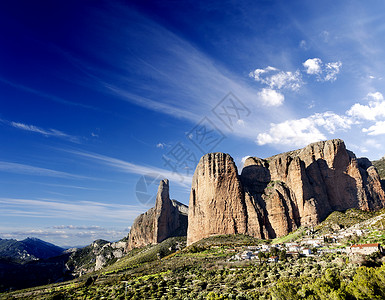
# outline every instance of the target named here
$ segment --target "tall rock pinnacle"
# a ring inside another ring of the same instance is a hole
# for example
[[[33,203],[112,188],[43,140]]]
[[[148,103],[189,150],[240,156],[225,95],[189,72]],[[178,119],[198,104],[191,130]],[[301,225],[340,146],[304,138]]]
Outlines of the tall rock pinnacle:
[[[127,248],[129,251],[133,248],[140,247],[150,244],[157,244],[170,237],[175,236],[182,236],[186,235],[187,229],[187,219],[188,207],[175,200],[171,200],[169,196],[169,181],[165,179],[160,181],[157,194],[155,206],[143,214],[139,215],[135,220],[128,235]]]

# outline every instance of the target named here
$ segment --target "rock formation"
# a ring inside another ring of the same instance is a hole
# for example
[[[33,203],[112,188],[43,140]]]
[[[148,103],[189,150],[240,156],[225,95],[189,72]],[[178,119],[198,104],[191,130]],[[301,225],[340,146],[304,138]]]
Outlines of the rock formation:
[[[246,233],[247,225],[247,213],[242,186],[238,175],[236,166],[233,160],[228,154],[218,153],[211,153],[202,157],[195,171],[193,178],[189,205],[188,244],[201,238],[220,233],[223,234]]]
[[[150,244],[157,244],[170,237],[175,236],[185,236],[187,231],[187,221],[188,207],[175,200],[171,200],[169,196],[169,181],[166,179],[160,181],[156,199],[155,207],[140,215],[135,219],[128,236],[127,247],[127,251],[137,247],[141,247]]]
[[[194,173],[190,197],[189,222],[187,238],[187,243],[190,244],[202,238],[218,234],[232,234],[239,233],[248,234],[258,238],[273,238],[285,235],[303,225],[314,225],[322,221],[334,210],[344,210],[350,208],[358,208],[366,210],[375,210],[385,207],[385,195],[377,171],[367,159],[363,158],[357,159],[354,154],[346,149],[343,141],[337,139],[310,144],[302,149],[281,154],[265,159],[249,157],[245,162],[241,175],[239,175],[235,164],[230,155],[221,153],[210,153],[202,157]]]

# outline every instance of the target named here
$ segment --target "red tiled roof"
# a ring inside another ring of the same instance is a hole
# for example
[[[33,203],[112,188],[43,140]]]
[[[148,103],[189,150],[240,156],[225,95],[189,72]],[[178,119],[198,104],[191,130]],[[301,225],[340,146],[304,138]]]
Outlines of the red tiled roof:
[[[352,248],[355,247],[353,248],[357,248],[372,247],[378,247],[379,245],[378,243],[375,243],[371,244],[356,244],[350,247]]]

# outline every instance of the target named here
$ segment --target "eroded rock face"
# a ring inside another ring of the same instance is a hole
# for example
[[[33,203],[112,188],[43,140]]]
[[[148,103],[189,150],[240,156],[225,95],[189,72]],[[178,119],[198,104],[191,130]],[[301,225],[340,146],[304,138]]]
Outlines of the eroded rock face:
[[[190,244],[200,239],[214,234],[245,233],[260,238],[273,238],[285,235],[303,225],[314,225],[322,221],[334,210],[343,210],[354,207],[366,210],[373,210],[385,207],[385,196],[377,171],[367,159],[357,159],[354,154],[346,149],[343,141],[337,139],[313,143],[302,149],[281,154],[265,159],[250,157],[245,161],[244,167],[240,176],[232,159],[228,154],[218,153],[206,154],[200,161],[194,174],[190,199],[188,242]]]
[[[127,250],[151,244],[157,244],[170,237],[175,236],[185,236],[187,232],[187,221],[188,207],[175,200],[171,200],[169,196],[169,181],[166,179],[160,182],[158,189],[155,206],[143,214],[139,215],[135,220],[128,235]]]
[[[246,233],[247,227],[247,215],[243,189],[238,174],[237,168],[233,160],[230,155],[222,153],[211,153],[203,156],[200,160],[193,176],[189,206],[189,219],[187,239],[187,243],[190,244],[202,238],[217,234],[227,234]]]

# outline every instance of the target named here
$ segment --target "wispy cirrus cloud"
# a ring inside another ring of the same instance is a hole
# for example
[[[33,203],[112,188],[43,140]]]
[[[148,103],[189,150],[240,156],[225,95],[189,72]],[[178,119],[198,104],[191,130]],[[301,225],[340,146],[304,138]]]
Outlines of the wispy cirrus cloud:
[[[10,125],[15,128],[27,131],[38,133],[48,137],[55,137],[65,139],[70,141],[73,142],[79,143],[80,139],[78,137],[70,135],[58,130],[54,129],[44,129],[40,127],[32,125],[30,125],[22,123],[14,122],[12,121],[11,123],[10,121]]]
[[[76,143],[80,143],[80,138],[76,136],[71,135],[59,130],[53,129],[47,129],[33,125],[19,122],[5,120],[0,118],[0,122],[7,125],[17,129],[29,132],[31,132],[43,135],[47,137],[54,137],[63,139]]]
[[[146,207],[142,205],[129,205],[110,203],[97,202],[78,200],[67,201],[54,199],[35,199],[13,198],[0,198],[0,203],[2,207],[2,212],[7,216],[18,216],[36,218],[45,218],[96,221],[100,221],[100,217],[103,216],[103,221],[107,222],[110,221],[127,223],[141,213],[146,210]]]
[[[140,214],[149,208],[142,205],[130,205],[101,202],[94,202],[74,199],[70,201],[51,199],[10,198],[0,197],[0,205],[2,209],[2,215],[8,218],[39,219],[41,222],[42,218],[51,223],[72,222],[76,224],[98,224],[97,226],[91,225],[54,225],[48,228],[22,228],[18,229],[14,226],[0,225],[0,233],[2,238],[25,238],[29,236],[36,237],[61,245],[85,245],[90,243],[96,239],[102,238],[110,241],[119,240],[128,234],[128,224],[132,224],[133,220]],[[109,223],[122,228],[118,229],[102,227],[108,225]]]
[[[39,176],[54,177],[60,178],[75,179],[83,179],[100,180],[100,179],[66,172],[43,168],[30,165],[17,163],[12,162],[0,161],[0,171],[5,172],[20,174]]]
[[[29,93],[34,94],[40,97],[42,97],[55,102],[67,105],[80,107],[94,110],[98,110],[99,109],[92,106],[86,105],[82,103],[74,102],[52,95],[43,91],[40,91],[26,86],[21,84],[15,83],[5,79],[5,78],[0,77],[0,82],[4,83],[15,88],[25,91]]]
[[[67,150],[63,149],[64,151],[83,157],[87,158],[102,164],[113,168],[118,171],[133,174],[141,175],[145,175],[151,177],[157,178],[161,177],[166,178],[179,185],[186,188],[186,189],[190,189],[190,185],[192,180],[192,176],[188,176],[186,175],[182,176],[175,172],[169,170],[151,166],[146,166],[132,163],[119,159],[103,155],[92,153],[80,151],[72,150]]]

